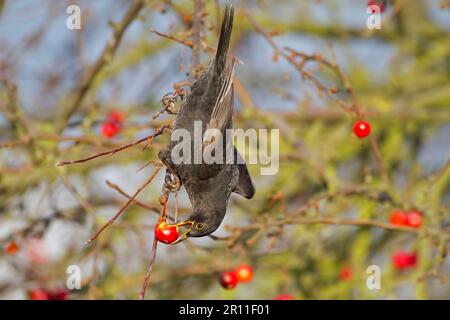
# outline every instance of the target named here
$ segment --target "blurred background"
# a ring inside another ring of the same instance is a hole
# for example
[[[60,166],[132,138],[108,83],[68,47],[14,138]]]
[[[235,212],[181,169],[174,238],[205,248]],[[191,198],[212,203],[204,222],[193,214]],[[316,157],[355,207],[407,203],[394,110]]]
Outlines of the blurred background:
[[[231,47],[239,61],[235,77],[235,127],[280,129],[280,171],[274,176],[260,176],[260,165],[249,166],[257,191],[253,200],[232,196],[226,218],[214,238],[192,239],[175,246],[159,245],[147,299],[271,299],[283,297],[302,299],[450,299],[450,261],[446,258],[450,234],[450,1],[400,0],[382,1],[381,30],[368,30],[367,0],[266,0],[234,1],[235,21]],[[109,0],[2,0],[0,10],[0,299],[64,298],[69,299],[137,299],[150,255],[163,178],[162,171],[118,220],[88,247],[83,242],[113,215],[154,171],[151,165],[144,167],[168,141],[169,134],[158,137],[144,152],[141,144],[116,154],[65,167],[56,167],[58,161],[82,158],[148,136],[159,126],[172,123],[175,117],[164,113],[155,118],[164,95],[175,91],[192,74],[191,47],[200,52],[200,62],[206,66],[216,46],[224,0],[117,1]],[[217,279],[219,272],[233,270],[244,263],[252,268],[253,279],[230,290],[223,289]],[[78,265],[81,271],[81,290],[66,289],[67,266]],[[81,30],[67,29],[68,5],[75,4],[81,8]],[[382,288],[370,291],[366,284],[369,265],[380,266]],[[361,140],[352,130],[357,119],[369,122],[372,134]],[[180,216],[188,214],[191,206],[183,189],[180,195]]]

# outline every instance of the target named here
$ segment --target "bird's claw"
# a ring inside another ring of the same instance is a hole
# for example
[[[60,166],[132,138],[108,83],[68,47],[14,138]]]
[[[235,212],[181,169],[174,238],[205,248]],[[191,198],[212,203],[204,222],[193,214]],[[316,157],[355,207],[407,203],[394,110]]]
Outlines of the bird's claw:
[[[181,185],[179,178],[175,176],[176,177],[172,178],[172,174],[168,171],[168,174],[166,174],[165,180],[164,184],[163,189],[167,190],[170,192],[174,193],[178,191],[180,189]]]

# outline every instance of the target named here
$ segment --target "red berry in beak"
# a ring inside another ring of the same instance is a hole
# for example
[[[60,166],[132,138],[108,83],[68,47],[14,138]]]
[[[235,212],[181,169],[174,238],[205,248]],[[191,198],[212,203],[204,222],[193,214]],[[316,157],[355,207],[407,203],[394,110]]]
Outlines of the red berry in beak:
[[[223,288],[230,290],[235,288],[238,282],[238,279],[235,273],[234,272],[226,271],[227,272],[222,272],[219,277],[219,281]]]
[[[353,130],[356,136],[360,138],[362,138],[366,137],[370,134],[371,130],[370,124],[368,122],[364,121],[357,121],[354,125]]]
[[[239,282],[250,282],[253,278],[253,269],[251,266],[247,265],[241,265],[237,267],[235,271],[235,274]]]
[[[179,229],[177,225],[165,224],[167,223],[163,221],[156,225],[155,230],[155,236],[158,241],[168,244],[170,244],[177,240],[179,236]]]

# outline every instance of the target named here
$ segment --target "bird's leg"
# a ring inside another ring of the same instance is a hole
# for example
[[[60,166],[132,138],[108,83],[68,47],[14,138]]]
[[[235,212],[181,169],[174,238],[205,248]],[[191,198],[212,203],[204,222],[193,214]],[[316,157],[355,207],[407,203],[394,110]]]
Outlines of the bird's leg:
[[[179,183],[176,182],[176,179],[173,178],[173,174],[171,172],[167,167],[166,169],[165,180],[164,184],[167,189],[172,192],[176,192],[179,188],[180,187]]]
[[[183,101],[185,96],[185,92],[183,88],[181,87],[177,87],[176,86],[175,91],[172,95],[170,101],[169,99],[169,104],[166,110],[168,114],[178,114],[180,108],[175,105],[175,103],[178,99],[178,98],[182,101]]]
[[[162,205],[163,206],[161,210],[159,222],[163,221],[166,222],[166,221],[168,217],[168,200],[167,202],[168,196],[168,191],[166,190],[163,190],[163,194],[160,198],[160,202]],[[161,198],[165,199],[162,202]],[[167,191],[167,194],[166,192]]]
[[[165,111],[169,114],[175,114],[175,116],[178,112],[178,110],[175,104],[176,100],[176,93],[167,94],[163,97],[162,102],[163,106],[163,110]]]
[[[162,195],[160,198],[160,203],[164,206],[167,202],[170,191],[175,193],[175,195],[174,218],[173,219],[175,223],[177,223],[178,213],[178,191],[180,186],[173,182],[172,175],[172,174],[168,168],[166,168],[165,179],[164,185],[163,186]]]
[[[184,90],[183,88],[179,87],[177,87],[173,93],[169,93],[165,94],[161,100],[162,106],[161,110],[160,110],[151,118],[155,119],[159,117],[162,113],[166,112],[171,115],[177,115],[179,110],[179,109],[176,105],[176,103],[178,99],[183,100],[185,95]]]
[[[172,163],[170,157],[170,150],[171,149],[167,148],[160,151],[158,155],[161,161],[166,167],[165,180],[162,189],[162,193],[159,199],[160,204],[167,208],[167,204],[170,192],[175,192],[175,223],[177,219],[178,203],[177,204],[178,199],[178,191],[181,186],[181,182],[178,176],[173,168]],[[165,220],[167,214],[162,214],[160,218]]]
[[[170,191],[164,184],[162,190],[161,195],[159,199],[160,204],[164,206],[165,205],[167,204]]]
[[[169,148],[160,151],[158,155],[158,156],[163,163],[166,167],[167,168],[166,173],[164,185],[164,187],[168,189],[172,192],[174,192],[178,191],[181,187],[181,182],[178,176],[173,167],[173,166],[170,155],[171,152]]]
[[[175,198],[174,215],[174,222],[177,223],[178,221],[178,191],[179,190],[175,191]]]

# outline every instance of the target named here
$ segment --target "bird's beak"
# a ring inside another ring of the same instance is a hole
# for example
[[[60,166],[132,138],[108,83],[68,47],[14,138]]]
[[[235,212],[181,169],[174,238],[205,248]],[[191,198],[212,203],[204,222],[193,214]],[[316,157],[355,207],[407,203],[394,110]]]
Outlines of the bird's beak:
[[[187,231],[186,231],[176,240],[172,243],[171,244],[173,245],[183,241],[188,238],[188,235],[191,230],[192,230],[194,223],[193,221],[187,220],[185,221],[183,221],[176,224],[179,227],[187,227]]]

